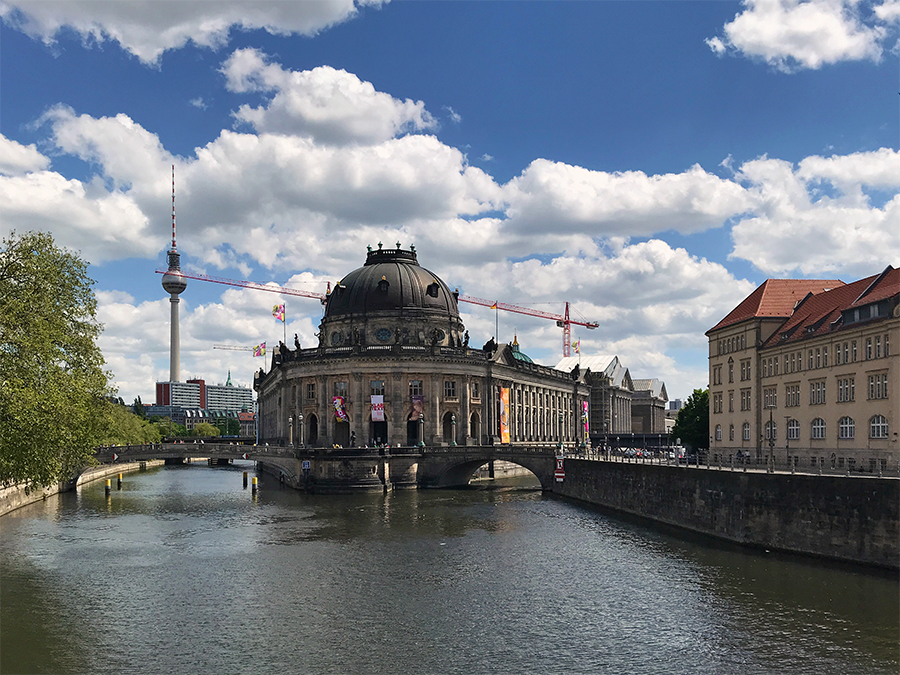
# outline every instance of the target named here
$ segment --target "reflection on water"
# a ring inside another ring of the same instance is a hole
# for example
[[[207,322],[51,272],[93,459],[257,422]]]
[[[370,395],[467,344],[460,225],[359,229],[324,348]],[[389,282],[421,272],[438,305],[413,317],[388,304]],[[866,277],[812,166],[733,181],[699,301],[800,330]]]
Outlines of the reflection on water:
[[[166,467],[126,476],[122,490],[105,499],[102,482],[21,510],[1,519],[0,672],[172,672],[495,673],[896,673],[900,664],[900,587],[896,579],[801,559],[747,552],[671,536],[609,515],[542,495],[535,482],[517,479],[453,491],[404,491],[386,495],[310,496],[282,487],[265,475],[256,501],[241,484],[249,464],[227,467]]]

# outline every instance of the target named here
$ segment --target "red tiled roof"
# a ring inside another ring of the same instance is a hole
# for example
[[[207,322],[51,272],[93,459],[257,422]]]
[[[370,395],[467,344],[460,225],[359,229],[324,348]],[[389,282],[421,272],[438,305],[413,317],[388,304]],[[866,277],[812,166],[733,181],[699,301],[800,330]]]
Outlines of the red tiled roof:
[[[877,302],[900,294],[900,271],[889,266],[881,274],[868,277],[834,289],[811,296],[796,309],[793,314],[769,339],[764,346],[771,346],[823,334],[842,326],[834,323],[841,318],[842,311],[852,307]]]
[[[770,279],[761,285],[715,326],[705,333],[707,334],[752,318],[786,318],[790,316],[795,306],[810,293],[816,294],[845,285],[841,280],[816,280]]]

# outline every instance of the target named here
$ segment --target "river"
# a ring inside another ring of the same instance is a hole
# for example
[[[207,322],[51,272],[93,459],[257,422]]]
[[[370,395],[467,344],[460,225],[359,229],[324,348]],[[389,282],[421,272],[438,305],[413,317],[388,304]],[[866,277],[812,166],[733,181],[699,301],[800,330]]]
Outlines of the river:
[[[0,519],[0,672],[5,673],[523,673],[896,674],[900,668],[900,585],[895,577],[807,559],[754,552],[668,534],[596,510],[543,495],[529,479],[512,479],[462,490],[404,491],[386,495],[310,496],[282,487],[264,475],[256,498],[242,484],[242,470],[255,474],[252,463],[227,467],[164,467],[127,475],[122,489],[105,498],[103,480],[16,511]]]

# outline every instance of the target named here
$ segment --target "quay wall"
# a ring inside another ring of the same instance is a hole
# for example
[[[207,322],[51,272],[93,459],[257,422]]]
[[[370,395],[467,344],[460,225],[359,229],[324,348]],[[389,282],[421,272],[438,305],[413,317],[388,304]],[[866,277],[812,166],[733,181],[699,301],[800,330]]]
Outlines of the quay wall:
[[[0,488],[0,516],[32,503],[44,500],[53,495],[63,492],[71,491],[84,484],[122,473],[130,473],[144,469],[148,467],[162,465],[164,460],[148,460],[146,461],[118,464],[106,464],[89,467],[74,480],[61,482],[47,487],[27,489],[24,485],[13,485],[8,487]]]
[[[554,494],[649,519],[653,521],[750,546],[810,555],[898,570],[900,566],[900,480],[890,478],[829,476],[737,471],[583,460],[566,458],[564,482],[554,484]]]

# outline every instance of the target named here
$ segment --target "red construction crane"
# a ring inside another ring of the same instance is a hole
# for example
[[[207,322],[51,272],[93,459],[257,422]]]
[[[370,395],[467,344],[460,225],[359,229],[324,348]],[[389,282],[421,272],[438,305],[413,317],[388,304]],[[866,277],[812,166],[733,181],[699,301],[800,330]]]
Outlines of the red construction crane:
[[[491,301],[467,295],[458,295],[459,301],[505,311],[546,319],[555,320],[558,326],[563,328],[563,357],[569,357],[571,352],[571,325],[583,326],[589,329],[596,329],[599,324],[595,322],[583,322],[570,319],[569,310],[569,302],[565,302],[565,314],[561,315],[534,309],[497,301]],[[249,281],[235,280],[200,274],[188,274],[180,271],[156,270],[157,274],[167,274],[181,276],[185,278],[233,286],[277,293],[318,299],[324,305],[330,292],[330,282],[326,294],[319,293]]]
[[[565,315],[560,315],[543,311],[496,301],[492,302],[484,299],[464,295],[460,295],[458,299],[461,301],[484,306],[489,308],[513,312],[529,316],[555,320],[558,326],[563,328],[563,356],[568,357],[571,353],[571,324],[582,326],[592,330],[597,328],[599,324],[595,322],[583,322],[570,319],[569,308],[569,302],[565,302]]]

